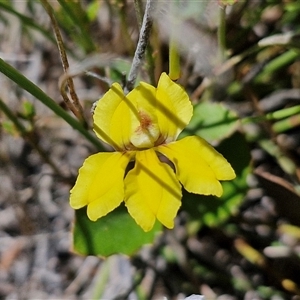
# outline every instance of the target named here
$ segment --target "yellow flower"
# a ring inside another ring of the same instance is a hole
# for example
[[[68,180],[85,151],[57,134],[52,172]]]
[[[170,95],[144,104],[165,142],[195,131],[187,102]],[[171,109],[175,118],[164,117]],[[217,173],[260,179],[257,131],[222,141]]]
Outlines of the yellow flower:
[[[181,183],[188,192],[200,194],[221,196],[223,191],[219,180],[230,180],[236,177],[234,171],[226,159],[204,140],[197,136],[192,136],[176,141],[179,134],[189,122],[193,113],[192,105],[187,94],[182,87],[172,81],[164,72],[159,79],[157,88],[144,82],[125,96],[119,83],[114,83],[110,89],[97,104],[94,114],[94,131],[99,138],[113,147],[115,152],[94,154],[87,158],[81,168],[75,185],[71,191],[70,204],[75,210],[87,206],[87,216],[94,221],[104,216],[116,208],[124,201],[128,211],[135,221],[145,231],[151,230],[157,218],[167,228],[173,228],[176,215],[181,204]],[[134,161],[134,165],[130,168],[130,161]]]

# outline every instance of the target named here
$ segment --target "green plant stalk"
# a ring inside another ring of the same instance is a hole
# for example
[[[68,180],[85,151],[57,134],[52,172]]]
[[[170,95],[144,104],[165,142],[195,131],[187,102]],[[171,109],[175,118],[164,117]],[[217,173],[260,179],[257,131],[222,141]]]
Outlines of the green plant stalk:
[[[242,119],[242,123],[246,124],[249,123],[257,123],[263,121],[269,120],[270,121],[280,120],[300,114],[300,105],[298,105],[291,107],[282,109],[274,112],[271,112],[265,115],[260,116],[256,116],[246,117]]]
[[[171,12],[172,10],[171,17],[171,30],[169,46],[169,76],[172,80],[176,80],[180,77],[181,73],[180,62],[180,56],[178,50],[178,44],[176,40],[176,34],[178,34],[179,25],[177,20],[178,10],[176,6],[178,3],[176,0],[175,3],[171,3]]]
[[[300,114],[300,105],[298,105],[291,107],[282,109],[274,112],[269,113],[266,115],[266,119],[271,120],[278,120],[292,116],[298,114]]]
[[[178,45],[176,41],[175,41],[173,37],[171,37],[169,49],[169,77],[173,80],[177,80],[180,76],[181,72],[180,63],[180,57],[178,51]]]
[[[0,99],[0,110],[4,112],[4,113],[13,123],[16,128],[20,133],[23,138],[29,143],[32,148],[36,150],[45,162],[50,165],[53,169],[60,177],[64,178],[65,176],[56,165],[42,147],[41,147],[34,141],[33,137],[30,132],[28,132],[21,122],[20,123],[18,119],[4,102]]]
[[[78,131],[88,140],[93,144],[100,150],[105,151],[103,146],[97,138],[84,128],[82,124],[71,116],[52,99],[47,95],[37,86],[18,71],[10,65],[0,58],[0,72],[2,73],[25,90],[35,97],[50,109],[58,116],[65,120],[71,127]]]
[[[218,38],[219,54],[219,59],[221,63],[225,61],[227,57],[226,52],[227,49],[226,44],[226,5],[219,5],[219,19],[220,21],[217,33]]]
[[[256,77],[254,81],[255,83],[264,82],[271,76],[273,72],[275,72],[284,67],[290,64],[296,60],[299,56],[300,55],[299,51],[293,50],[295,49],[290,49],[282,54],[275,58],[266,65],[261,73]]]
[[[272,125],[272,130],[273,128],[274,132],[279,133],[286,132],[286,131],[294,128],[300,126],[300,114],[296,115],[295,115],[283,120],[276,122]]]

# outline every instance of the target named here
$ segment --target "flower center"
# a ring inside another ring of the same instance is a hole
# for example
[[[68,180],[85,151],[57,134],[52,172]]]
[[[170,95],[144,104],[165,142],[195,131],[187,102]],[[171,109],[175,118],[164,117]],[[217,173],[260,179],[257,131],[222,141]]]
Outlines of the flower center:
[[[144,148],[142,149],[154,147],[155,143],[160,135],[158,124],[151,117],[148,113],[141,110],[138,111],[139,119],[139,124],[134,131],[133,135],[131,136],[130,140],[133,146],[139,149]]]
[[[140,119],[140,125],[136,130],[136,132],[141,131],[147,132],[148,130],[148,128],[150,128],[152,124],[152,120],[151,120],[150,116],[149,116],[145,113],[141,111],[138,112]]]

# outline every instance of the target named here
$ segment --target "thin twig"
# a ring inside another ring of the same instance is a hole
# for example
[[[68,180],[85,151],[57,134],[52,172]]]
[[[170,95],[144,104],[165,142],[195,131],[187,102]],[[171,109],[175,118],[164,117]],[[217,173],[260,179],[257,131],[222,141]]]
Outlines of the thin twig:
[[[141,29],[140,33],[137,47],[134,56],[131,68],[129,73],[125,90],[126,93],[132,90],[134,86],[136,80],[140,65],[146,49],[148,42],[152,25],[152,20],[151,16],[152,6],[153,0],[147,0],[146,6]]]
[[[54,15],[53,10],[51,6],[48,2],[48,0],[41,0],[42,3],[46,11],[50,18],[56,39],[61,59],[64,72],[66,73],[69,67],[69,65],[62,37],[59,28],[57,21]],[[73,100],[73,104],[69,99],[65,90],[61,88],[60,91],[64,101],[69,109],[73,112],[75,116],[85,124],[86,124],[85,117],[84,119],[83,109],[80,103],[77,95],[75,91],[74,83],[71,77],[67,81],[71,98]]]

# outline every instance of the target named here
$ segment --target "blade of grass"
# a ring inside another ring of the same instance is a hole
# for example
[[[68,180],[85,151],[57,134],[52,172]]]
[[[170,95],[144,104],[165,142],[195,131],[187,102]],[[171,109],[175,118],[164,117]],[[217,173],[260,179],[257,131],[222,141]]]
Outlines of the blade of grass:
[[[0,72],[9,78],[25,90],[35,97],[50,109],[58,116],[65,120],[71,127],[78,131],[88,140],[93,144],[100,150],[105,151],[104,148],[98,139],[84,128],[77,120],[70,115],[63,109],[52,99],[46,94],[37,86],[18,71],[10,65],[0,58]]]
[[[281,120],[290,117],[295,117],[299,116],[300,112],[300,105],[296,105],[296,106],[285,108],[278,110],[274,112],[267,113],[266,115],[254,116],[246,117],[241,120],[243,124],[252,123],[257,123],[268,120],[271,121]]]
[[[266,65],[261,73],[255,78],[254,82],[257,83],[266,82],[272,78],[272,74],[275,72],[288,65],[289,65],[296,60],[300,56],[300,52],[299,51],[294,49],[290,49],[272,60]]]
[[[19,18],[22,24],[23,25],[31,27],[36,30],[43,34],[45,37],[54,43],[56,43],[56,41],[54,37],[50,34],[49,35],[49,31],[48,31],[37,24],[30,18],[18,12],[11,7],[2,2],[0,2],[0,10],[5,11],[14,15]]]
[[[276,133],[280,133],[285,132],[292,129],[297,127],[300,126],[300,115],[298,114],[299,115],[295,115],[283,120],[278,121],[273,124],[272,128]]]
[[[267,119],[270,120],[278,120],[289,117],[295,115],[300,114],[300,105],[296,105],[296,106],[286,108],[273,112],[268,113],[266,116]]]
[[[14,15],[19,18],[22,24],[22,25],[27,26],[41,33],[42,35],[53,43],[56,44],[56,40],[54,36],[50,34],[48,30],[44,29],[44,28],[37,24],[30,18],[18,12],[8,5],[0,1],[0,11],[5,11]],[[75,57],[74,52],[69,49],[67,49],[68,53],[69,53],[74,57]]]

